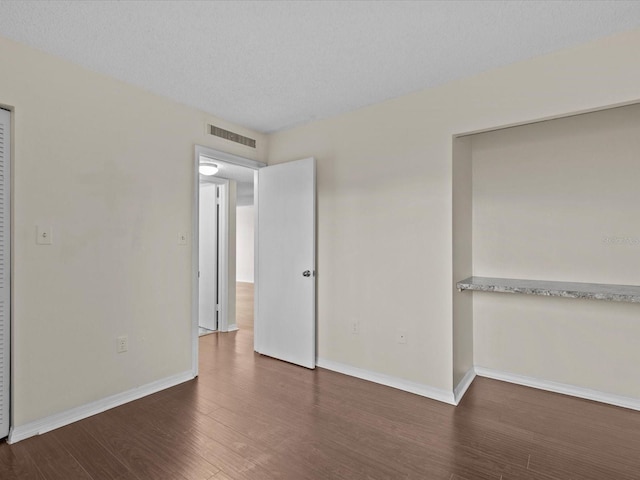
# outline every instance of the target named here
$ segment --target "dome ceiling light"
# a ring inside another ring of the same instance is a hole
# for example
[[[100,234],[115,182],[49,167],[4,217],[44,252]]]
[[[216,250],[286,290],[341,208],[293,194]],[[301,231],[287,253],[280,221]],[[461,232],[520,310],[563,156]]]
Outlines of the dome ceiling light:
[[[199,165],[199,174],[206,176],[213,176],[219,171],[219,167],[213,162],[201,159]]]

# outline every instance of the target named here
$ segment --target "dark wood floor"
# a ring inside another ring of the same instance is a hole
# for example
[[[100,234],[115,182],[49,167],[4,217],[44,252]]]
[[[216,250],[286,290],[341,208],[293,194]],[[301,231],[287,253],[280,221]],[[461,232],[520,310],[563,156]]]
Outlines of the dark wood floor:
[[[251,285],[239,285],[239,332],[210,335],[200,338],[200,378],[43,435],[12,445],[0,444],[0,479],[98,480],[273,479],[301,480],[324,479],[545,480],[599,480],[640,479],[640,413],[478,377],[457,408],[393,389],[320,369],[311,371],[257,355],[252,350]]]

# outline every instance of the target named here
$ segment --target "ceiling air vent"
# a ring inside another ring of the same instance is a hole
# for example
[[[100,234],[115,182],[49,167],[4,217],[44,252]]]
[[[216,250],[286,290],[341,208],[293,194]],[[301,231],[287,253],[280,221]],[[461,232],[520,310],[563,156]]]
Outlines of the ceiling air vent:
[[[254,148],[256,148],[256,140],[218,127],[214,125],[207,124],[207,130],[208,134],[216,136],[230,141]]]

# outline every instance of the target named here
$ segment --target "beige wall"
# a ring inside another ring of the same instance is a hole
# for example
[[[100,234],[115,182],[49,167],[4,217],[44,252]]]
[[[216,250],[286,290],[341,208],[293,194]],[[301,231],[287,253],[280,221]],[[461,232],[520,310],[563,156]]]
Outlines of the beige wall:
[[[191,369],[191,247],[177,245],[177,232],[192,232],[192,217],[194,144],[199,144],[264,161],[265,137],[125,84],[0,38],[0,103],[14,108],[13,343],[13,425],[19,425]],[[257,139],[259,149],[255,150],[204,135],[207,120]],[[35,233],[37,224],[53,225],[54,245],[36,246]],[[129,335],[129,352],[116,355],[116,336]]]
[[[564,115],[640,99],[640,64],[636,58],[640,47],[640,29],[603,40],[492,71],[477,76],[272,135],[269,148],[269,164],[315,155],[318,166],[318,354],[322,358],[444,389],[453,389],[453,340],[452,135]],[[402,328],[408,332],[408,345],[395,344],[393,329]],[[360,320],[360,335],[350,335],[348,326],[351,319]]]
[[[640,165],[640,105],[615,109],[472,136],[473,174],[473,270],[475,275],[516,278],[640,285],[640,224],[638,220]],[[474,310],[476,332],[475,361],[479,366],[640,398],[640,383],[635,381],[640,357],[637,341],[640,336],[640,305],[475,293]]]

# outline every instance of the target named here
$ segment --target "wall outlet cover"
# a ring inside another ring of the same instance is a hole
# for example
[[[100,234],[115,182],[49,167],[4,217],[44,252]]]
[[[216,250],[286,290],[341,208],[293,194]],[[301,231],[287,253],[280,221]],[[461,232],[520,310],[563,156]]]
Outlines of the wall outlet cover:
[[[121,336],[117,337],[117,353],[123,353],[128,351],[128,338],[125,334],[125,336]]]
[[[355,321],[350,322],[350,333],[355,335],[359,334],[359,323],[357,320]]]

